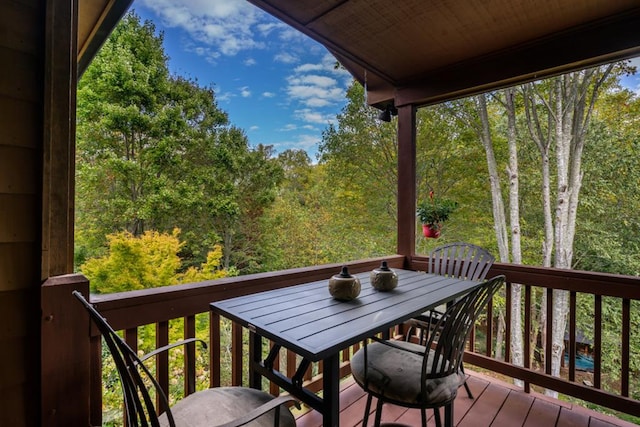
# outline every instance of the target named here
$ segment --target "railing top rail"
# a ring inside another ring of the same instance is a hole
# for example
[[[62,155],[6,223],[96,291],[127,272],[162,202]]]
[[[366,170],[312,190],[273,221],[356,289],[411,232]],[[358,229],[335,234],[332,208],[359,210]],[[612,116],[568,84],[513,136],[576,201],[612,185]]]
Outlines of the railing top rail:
[[[640,277],[587,271],[500,263],[494,263],[489,272],[488,277],[496,275],[505,275],[508,282],[513,283],[594,294],[599,295],[640,300]],[[425,256],[415,256],[409,261],[410,268],[418,270],[426,270],[429,258]]]
[[[120,330],[209,311],[209,302],[260,292],[271,289],[286,287],[309,281],[328,279],[339,271],[342,265],[347,265],[352,272],[364,272],[379,267],[382,260],[386,260],[391,268],[403,268],[406,257],[399,255],[391,255],[383,257],[311,267],[298,268],[273,272],[263,273],[150,289],[109,294],[91,295],[91,302],[107,318],[114,329]]]
[[[403,255],[391,255],[389,256],[348,262],[341,264],[331,264],[235,277],[152,289],[91,296],[91,301],[109,320],[116,329],[125,329],[209,311],[209,302],[260,292],[271,289],[290,286],[303,282],[326,279],[338,271],[342,265],[347,265],[352,272],[363,272],[379,267],[381,260],[386,260],[392,268],[408,268],[416,270],[425,270],[429,258],[425,256],[414,256],[407,265]],[[640,300],[640,277],[592,272],[499,263],[495,263],[490,271],[489,276],[504,274],[509,282],[599,295]]]

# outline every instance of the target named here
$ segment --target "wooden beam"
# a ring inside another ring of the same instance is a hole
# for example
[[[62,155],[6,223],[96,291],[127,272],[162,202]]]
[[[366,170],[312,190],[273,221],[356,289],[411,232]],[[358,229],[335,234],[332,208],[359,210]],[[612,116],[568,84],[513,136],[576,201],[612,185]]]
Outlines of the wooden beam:
[[[45,42],[44,115],[42,223],[42,279],[53,276],[69,273],[73,271],[73,232],[74,212],[76,91],[77,85],[77,2],[66,0],[48,0],[47,8]]]
[[[398,109],[398,187],[397,210],[398,214],[397,233],[397,253],[408,259],[415,253],[416,195],[416,109],[412,106],[404,106]]]
[[[109,0],[102,3],[91,0],[85,0],[82,4],[83,8],[104,7],[93,27],[90,33],[83,35],[84,39],[79,41],[80,43],[77,59],[78,75],[81,76],[87,68],[101,47],[132,4],[134,0]]]
[[[49,278],[41,288],[42,312],[41,335],[42,357],[41,361],[42,393],[41,406],[43,427],[82,426],[89,426],[90,378],[90,322],[88,314],[84,308],[72,295],[72,290],[79,290],[87,299],[89,294],[89,282],[84,276],[77,274]]]
[[[564,73],[640,55],[640,7],[623,14],[567,31],[563,34],[559,34],[517,47],[476,58],[424,75],[416,76],[409,81],[399,83],[395,101],[397,106],[409,104],[420,105],[427,105],[472,95]]]

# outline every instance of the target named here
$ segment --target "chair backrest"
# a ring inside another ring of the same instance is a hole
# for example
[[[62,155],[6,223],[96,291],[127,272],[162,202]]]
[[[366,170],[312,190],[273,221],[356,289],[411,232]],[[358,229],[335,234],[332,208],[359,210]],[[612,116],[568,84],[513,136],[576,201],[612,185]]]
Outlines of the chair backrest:
[[[431,252],[428,270],[429,273],[466,279],[469,280],[484,280],[495,259],[490,253],[481,247],[469,243],[461,242],[457,242],[441,246],[436,248]]]
[[[119,375],[123,394],[128,427],[159,427],[159,422],[153,400],[147,388],[144,377],[152,383],[160,399],[162,408],[166,413],[170,426],[174,427],[175,423],[168,404],[168,399],[155,379],[136,354],[121,337],[117,334],[100,314],[77,290],[72,294],[82,303],[89,313],[92,320],[98,328],[111,353]]]
[[[492,297],[504,283],[505,276],[500,275],[486,281],[458,300],[448,308],[432,330],[426,342],[426,348],[432,351],[425,353],[422,372],[422,384],[426,384],[424,379],[444,377],[457,372],[462,362],[467,337],[477,318]],[[430,353],[431,353],[433,363],[428,363]]]

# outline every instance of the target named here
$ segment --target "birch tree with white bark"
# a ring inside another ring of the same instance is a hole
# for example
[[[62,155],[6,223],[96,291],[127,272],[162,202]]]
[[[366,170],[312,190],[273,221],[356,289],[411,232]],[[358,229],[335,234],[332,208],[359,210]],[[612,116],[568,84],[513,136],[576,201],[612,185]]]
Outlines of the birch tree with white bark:
[[[509,162],[502,176],[495,155],[493,131],[486,94],[480,94],[473,98],[473,102],[471,106],[462,102],[457,103],[457,108],[451,110],[455,112],[456,117],[474,130],[485,151],[490,183],[492,202],[492,210],[494,221],[494,231],[497,239],[499,260],[506,263],[511,262],[520,264],[522,259],[521,254],[519,214],[519,197],[516,125],[515,88],[508,88],[493,95],[493,99],[498,100],[505,110],[507,115],[507,142],[509,150]],[[515,301],[520,301],[520,286],[516,284],[512,288],[513,296],[511,308],[512,317],[511,352],[511,362],[522,367],[523,362],[522,353],[521,305]],[[504,334],[506,329],[504,311],[500,310],[498,316],[498,326],[496,336],[495,358],[503,359],[503,350]],[[502,182],[504,178],[507,182],[509,190],[509,224],[507,224],[506,210],[502,192]],[[511,258],[509,249],[511,246]]]
[[[507,121],[508,160],[504,176],[500,173],[495,156],[494,140],[486,93],[473,98],[473,108],[463,101],[458,101],[452,109],[458,119],[473,128],[485,150],[493,205],[494,228],[501,262],[522,263],[520,224],[518,152],[518,137],[516,95],[521,94],[524,105],[525,127],[519,133],[527,135],[537,148],[540,156],[542,212],[544,224],[544,236],[542,244],[542,265],[546,267],[572,268],[573,248],[577,210],[583,174],[581,167],[587,132],[598,96],[615,68],[613,64],[567,74],[549,79],[503,90],[492,95],[503,106]],[[559,377],[568,309],[568,293],[555,290],[553,298],[551,353],[551,373]],[[523,331],[521,305],[521,286],[513,283],[511,306],[511,362],[519,366],[523,366]],[[509,187],[509,202],[506,207],[502,195],[501,175]],[[496,344],[496,357],[500,357],[503,349]],[[546,312],[540,314],[541,325],[546,321]],[[544,310],[547,302],[543,300],[541,306]],[[500,327],[496,339],[500,342]],[[551,186],[555,181],[555,195]],[[552,177],[552,166],[556,169]]]
[[[496,236],[499,243],[500,261],[522,264],[520,221],[518,148],[517,133],[516,91],[513,86],[494,94],[494,97],[505,110],[507,121],[507,132],[506,137],[508,149],[508,160],[504,175],[500,174],[495,157],[491,135],[491,128],[485,95],[478,95],[476,104],[477,112],[482,124],[483,133],[481,139],[487,153],[488,170],[493,172],[497,185],[492,185],[492,199],[494,203],[494,215]],[[511,320],[510,353],[511,363],[523,367],[523,346],[521,298],[521,285],[514,282],[511,286],[512,297],[510,302]],[[496,338],[496,357],[501,359],[503,335],[505,330],[504,319],[504,313],[500,312],[498,322],[498,332]],[[502,175],[508,186],[509,203],[506,208],[502,200],[501,177]],[[507,225],[507,215],[510,220]]]
[[[596,102],[603,86],[614,69],[614,64],[610,64],[559,76],[546,81],[527,84],[523,88],[530,137],[540,151],[542,174],[542,192],[544,220],[544,239],[542,247],[543,265],[566,269],[572,268],[576,218],[583,175],[582,160],[587,133]],[[551,374],[559,377],[563,352],[568,310],[568,291],[555,290],[553,294],[552,337],[546,337],[545,345],[551,345]],[[551,148],[555,149],[555,200],[552,205],[551,184]],[[556,396],[556,392],[548,390],[546,394]],[[546,308],[546,302],[540,306]]]

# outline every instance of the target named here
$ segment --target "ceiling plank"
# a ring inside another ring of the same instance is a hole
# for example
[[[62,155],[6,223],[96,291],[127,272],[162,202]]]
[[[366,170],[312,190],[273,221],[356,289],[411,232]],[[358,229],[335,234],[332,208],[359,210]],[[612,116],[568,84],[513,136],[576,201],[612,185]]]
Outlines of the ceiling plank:
[[[411,83],[407,83],[397,88],[395,99],[396,106],[409,104],[420,105],[431,104],[547,77],[640,55],[640,8],[633,11],[576,29],[559,34],[493,55],[475,59],[427,74],[415,77]]]

